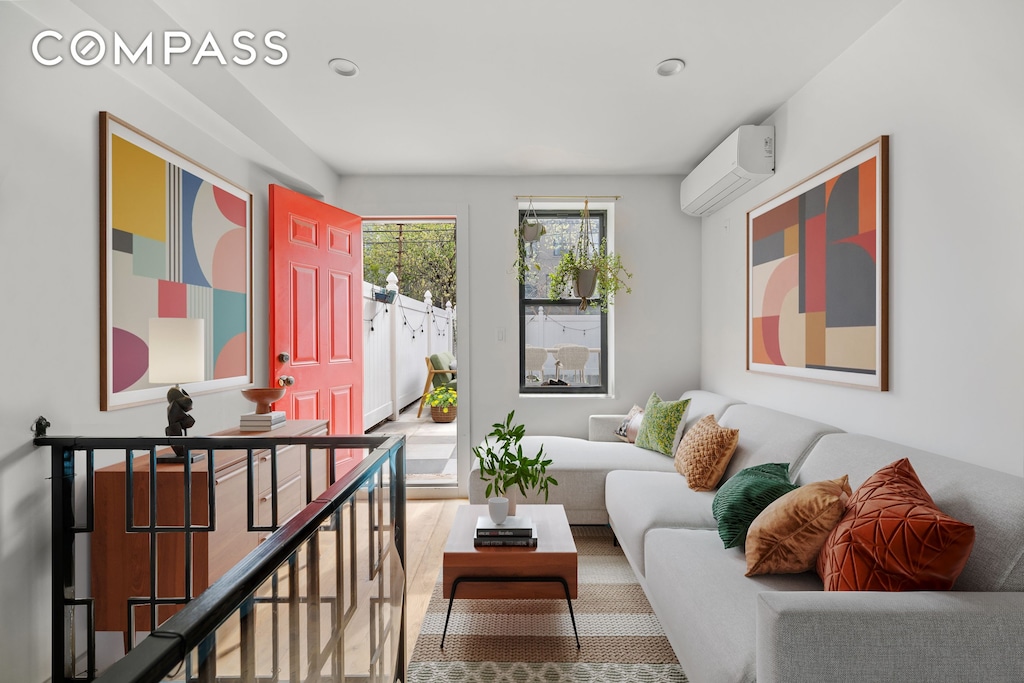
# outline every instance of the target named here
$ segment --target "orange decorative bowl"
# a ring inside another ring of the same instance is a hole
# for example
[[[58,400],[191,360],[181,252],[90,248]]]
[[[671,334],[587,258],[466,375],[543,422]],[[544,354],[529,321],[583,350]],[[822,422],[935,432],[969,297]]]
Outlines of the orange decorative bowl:
[[[241,390],[243,397],[257,405],[256,414],[266,414],[271,412],[271,405],[282,398],[286,392],[286,388],[282,387],[272,387],[270,388],[251,388]]]

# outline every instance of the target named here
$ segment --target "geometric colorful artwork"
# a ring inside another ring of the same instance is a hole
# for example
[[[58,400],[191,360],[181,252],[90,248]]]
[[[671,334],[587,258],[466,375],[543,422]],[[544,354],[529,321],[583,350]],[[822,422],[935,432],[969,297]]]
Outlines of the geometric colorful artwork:
[[[148,375],[148,320],[156,317],[199,318],[205,320],[205,380],[187,384],[189,394],[249,385],[252,381],[251,268],[252,197],[248,192],[106,112],[101,112],[101,254],[101,410],[166,400],[167,384],[151,384]]]
[[[748,243],[748,321],[747,369],[753,371],[888,391],[888,136],[882,136],[747,213]]]

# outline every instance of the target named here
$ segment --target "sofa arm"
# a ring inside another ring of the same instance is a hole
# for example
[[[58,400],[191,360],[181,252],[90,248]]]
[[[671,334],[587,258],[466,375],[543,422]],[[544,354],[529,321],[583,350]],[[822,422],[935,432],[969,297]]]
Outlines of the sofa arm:
[[[1024,593],[992,592],[777,592],[758,594],[756,676],[758,683],[790,683],[846,680],[877,681],[1024,681]]]
[[[591,441],[618,441],[619,439],[614,432],[622,423],[626,416],[625,414],[619,415],[606,414],[604,415],[591,415],[589,418],[589,428],[588,439]]]

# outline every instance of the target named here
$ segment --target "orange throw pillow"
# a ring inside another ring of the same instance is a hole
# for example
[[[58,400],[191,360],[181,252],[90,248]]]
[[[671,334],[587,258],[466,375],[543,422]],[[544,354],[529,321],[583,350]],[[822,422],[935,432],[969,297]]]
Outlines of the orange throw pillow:
[[[939,510],[921,483],[908,459],[902,459],[879,470],[867,480],[850,499],[845,515],[827,539],[818,558],[817,569],[826,590],[902,591],[951,589],[966,564],[973,546],[975,535],[974,526],[957,520]]]
[[[746,536],[745,554],[747,563],[746,577],[765,574],[797,573],[814,570],[818,556],[825,541],[844,514],[851,491],[848,482],[848,475],[837,479],[810,483],[785,494],[768,505],[751,523]]]
[[[713,415],[707,415],[687,430],[675,452],[674,461],[676,470],[686,477],[688,485],[692,490],[703,491],[714,490],[721,479],[737,446],[739,430],[720,427]]]

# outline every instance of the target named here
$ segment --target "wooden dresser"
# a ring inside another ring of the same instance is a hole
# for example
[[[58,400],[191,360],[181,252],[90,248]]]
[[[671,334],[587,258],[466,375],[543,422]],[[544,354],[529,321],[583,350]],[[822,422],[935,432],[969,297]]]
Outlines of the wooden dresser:
[[[95,600],[95,631],[120,631],[128,635],[128,597],[151,595],[149,533],[126,533],[126,469],[124,461],[95,471],[95,507],[94,530],[91,536],[91,592]],[[213,475],[216,507],[216,531],[192,533],[192,560],[193,576],[191,597],[195,597],[265,539],[270,532],[247,532],[247,455],[245,450],[217,450]],[[279,524],[287,520],[305,506],[304,448],[297,446],[278,448],[277,497]],[[181,533],[160,533],[157,544],[157,597],[180,597],[185,595],[185,535]],[[156,482],[157,524],[181,526],[184,522],[185,477],[183,464],[157,464]],[[259,526],[272,524],[271,456],[268,450],[254,452],[256,521]],[[192,526],[209,524],[209,458],[192,464],[191,485],[191,506]],[[133,467],[134,525],[148,525],[150,492],[149,455],[136,457]],[[293,420],[270,432],[242,432],[236,428],[219,432],[212,436],[314,436],[327,434],[327,420]],[[325,487],[327,466],[324,451],[313,451],[320,459],[314,463],[314,495]],[[138,607],[134,610],[137,631],[150,630],[149,607]],[[171,605],[158,607],[158,622],[162,622],[182,607]]]

